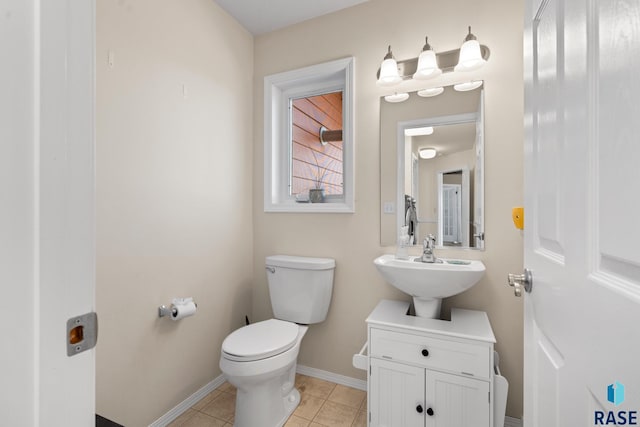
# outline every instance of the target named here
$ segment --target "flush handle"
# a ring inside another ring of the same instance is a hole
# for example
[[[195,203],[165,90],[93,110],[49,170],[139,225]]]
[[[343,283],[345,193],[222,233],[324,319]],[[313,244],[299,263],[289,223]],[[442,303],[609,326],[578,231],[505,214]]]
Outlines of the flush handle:
[[[508,274],[508,285],[514,288],[514,293],[516,297],[522,297],[522,288],[528,293],[532,292],[533,281],[532,274],[529,269],[525,269],[523,274]]]

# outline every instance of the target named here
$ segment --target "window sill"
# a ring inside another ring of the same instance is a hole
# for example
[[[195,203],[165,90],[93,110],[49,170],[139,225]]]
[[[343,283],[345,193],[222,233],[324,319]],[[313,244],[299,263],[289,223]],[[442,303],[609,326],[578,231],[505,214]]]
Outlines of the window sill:
[[[285,202],[265,205],[264,212],[269,213],[355,213],[354,207],[345,203],[307,203]]]

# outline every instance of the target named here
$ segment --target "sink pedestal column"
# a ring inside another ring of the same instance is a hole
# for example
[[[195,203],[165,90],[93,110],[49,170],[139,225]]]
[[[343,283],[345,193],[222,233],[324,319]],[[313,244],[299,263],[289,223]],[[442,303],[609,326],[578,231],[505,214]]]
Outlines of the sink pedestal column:
[[[413,301],[416,317],[435,318],[439,320],[440,316],[442,298],[422,298],[413,296]]]

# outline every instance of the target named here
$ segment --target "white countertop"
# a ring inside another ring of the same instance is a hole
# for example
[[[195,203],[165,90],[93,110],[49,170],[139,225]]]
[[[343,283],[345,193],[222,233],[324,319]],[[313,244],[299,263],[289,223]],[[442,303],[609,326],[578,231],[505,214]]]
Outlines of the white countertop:
[[[451,308],[451,321],[411,316],[407,315],[410,303],[405,301],[381,300],[365,321],[371,326],[377,325],[391,327],[396,327],[423,332],[431,332],[455,337],[471,339],[493,343],[496,342],[487,314],[482,311],[470,310],[455,308]]]

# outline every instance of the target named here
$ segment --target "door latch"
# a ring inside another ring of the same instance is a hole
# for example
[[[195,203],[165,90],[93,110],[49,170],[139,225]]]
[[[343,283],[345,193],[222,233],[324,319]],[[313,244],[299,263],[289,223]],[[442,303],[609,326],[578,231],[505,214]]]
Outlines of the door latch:
[[[83,315],[71,318],[67,322],[67,332],[66,336],[67,342],[67,355],[70,357],[95,347],[97,341],[98,327],[97,315],[94,311]]]

